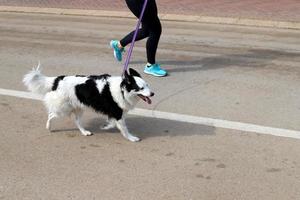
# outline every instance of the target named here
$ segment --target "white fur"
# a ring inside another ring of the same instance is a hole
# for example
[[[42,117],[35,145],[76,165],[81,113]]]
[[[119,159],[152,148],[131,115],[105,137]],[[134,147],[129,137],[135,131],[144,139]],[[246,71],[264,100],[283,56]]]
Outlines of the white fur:
[[[40,65],[40,64],[35,68],[34,68],[28,73],[24,76],[23,81],[23,82],[28,89],[29,90],[33,92],[33,93],[45,95],[47,92],[51,91],[52,85],[55,78],[56,77],[44,77],[46,76],[42,75],[40,69],[39,71]]]

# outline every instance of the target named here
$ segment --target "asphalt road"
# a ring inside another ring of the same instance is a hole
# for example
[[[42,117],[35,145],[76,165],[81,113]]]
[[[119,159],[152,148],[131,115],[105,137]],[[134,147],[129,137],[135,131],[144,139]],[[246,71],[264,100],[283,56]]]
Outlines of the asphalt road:
[[[116,130],[108,132],[102,131],[99,127],[104,124],[104,119],[90,112],[85,117],[85,125],[96,134],[90,137],[81,136],[70,119],[59,119],[54,124],[55,132],[51,134],[45,130],[46,114],[41,102],[32,100],[0,95],[0,199],[125,199],[202,200],[262,199],[267,200],[298,199],[300,195],[300,140],[185,123],[130,115],[128,121],[129,130],[143,139],[141,143],[129,143]],[[163,33],[158,53],[158,60],[171,74],[163,79],[144,75],[156,94],[151,107],[141,102],[138,108],[242,122],[285,129],[300,130],[300,86],[300,31],[234,26],[173,22],[163,22]],[[135,26],[135,21],[129,19],[0,13],[0,88],[22,91],[26,90],[21,81],[23,75],[40,61],[45,75],[80,74],[95,74],[110,73],[116,75],[121,73],[122,65],[113,59],[111,50],[108,45],[111,39],[119,39]],[[141,72],[145,63],[145,42],[141,41],[135,47],[131,66]]]

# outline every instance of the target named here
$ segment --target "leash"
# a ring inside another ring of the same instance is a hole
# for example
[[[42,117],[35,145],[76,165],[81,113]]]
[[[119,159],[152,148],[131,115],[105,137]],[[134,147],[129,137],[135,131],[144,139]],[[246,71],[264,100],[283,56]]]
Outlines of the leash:
[[[130,60],[134,46],[135,42],[139,29],[139,27],[140,27],[143,16],[148,2],[148,0],[144,0],[144,2],[142,10],[137,24],[136,29],[134,33],[134,34],[130,47],[128,51],[127,57],[125,62],[122,75],[125,75],[123,74],[127,71],[130,61]]]

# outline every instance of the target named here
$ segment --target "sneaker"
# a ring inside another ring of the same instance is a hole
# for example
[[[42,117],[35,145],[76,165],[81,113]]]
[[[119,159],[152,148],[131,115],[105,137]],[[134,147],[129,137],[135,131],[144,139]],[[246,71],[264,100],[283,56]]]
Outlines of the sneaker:
[[[162,77],[167,75],[167,72],[165,70],[161,69],[159,64],[153,64],[149,66],[147,65],[145,66],[144,73],[159,77]]]
[[[119,41],[115,40],[112,40],[110,43],[111,48],[113,48],[114,52],[114,56],[117,60],[118,61],[122,61],[122,53],[124,52],[124,48],[121,48],[121,50],[118,46]]]

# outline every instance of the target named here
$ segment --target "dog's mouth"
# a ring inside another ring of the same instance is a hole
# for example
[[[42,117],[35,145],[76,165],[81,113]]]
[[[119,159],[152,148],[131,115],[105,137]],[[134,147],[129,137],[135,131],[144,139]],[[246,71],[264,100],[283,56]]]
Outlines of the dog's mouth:
[[[149,97],[139,94],[138,96],[144,101],[148,103],[149,104],[153,103],[152,102],[152,101]]]

